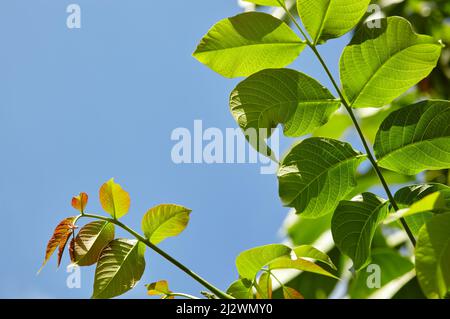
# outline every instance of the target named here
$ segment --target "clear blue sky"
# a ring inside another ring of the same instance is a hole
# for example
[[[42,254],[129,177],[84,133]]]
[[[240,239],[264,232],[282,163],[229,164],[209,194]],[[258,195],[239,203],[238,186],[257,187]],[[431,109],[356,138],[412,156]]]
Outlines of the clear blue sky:
[[[178,127],[192,128],[194,119],[203,119],[204,126],[225,129],[236,125],[228,109],[228,94],[239,80],[228,80],[214,73],[190,56],[203,34],[217,21],[240,12],[235,0],[158,1],[44,0],[5,0],[0,2],[0,170],[0,239],[2,246],[0,269],[0,297],[41,298],[89,298],[92,290],[94,267],[82,269],[82,289],[67,289],[65,266],[56,271],[54,257],[40,275],[35,275],[42,262],[46,243],[56,224],[65,217],[76,213],[70,206],[71,197],[82,190],[90,194],[89,212],[100,212],[97,195],[99,186],[113,176],[130,194],[132,199],[131,212],[122,220],[138,229],[145,210],[159,203],[172,202],[187,206],[193,210],[190,226],[180,237],[166,240],[161,247],[216,285],[224,289],[237,277],[234,260],[238,253],[245,249],[282,240],[277,233],[288,209],[283,208],[278,198],[276,176],[260,175],[258,164],[210,165],[174,165],[171,160],[171,131]],[[162,279],[169,280],[173,290],[196,294],[203,288],[151,251],[147,251],[147,268],[139,286],[123,297],[147,298],[143,284]],[[305,51],[293,66],[317,78],[325,85],[329,83],[310,53]],[[69,31],[66,26],[66,6],[77,2],[82,8],[82,29]],[[336,66],[347,37],[327,44],[322,51],[330,64]],[[66,255],[62,265],[69,264]]]

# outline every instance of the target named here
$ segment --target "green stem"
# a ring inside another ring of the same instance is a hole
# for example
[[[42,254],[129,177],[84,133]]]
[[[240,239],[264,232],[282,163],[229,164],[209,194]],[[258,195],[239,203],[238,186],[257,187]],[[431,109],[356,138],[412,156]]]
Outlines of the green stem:
[[[182,293],[178,293],[179,292],[175,293],[169,293],[165,296],[168,296],[164,299],[167,299],[167,297],[173,297],[171,296],[177,297],[175,296],[183,297],[189,299],[201,299],[199,298],[188,294]]]
[[[346,99],[324,60],[314,44],[309,41],[300,25],[298,24],[296,20],[283,4],[283,7],[301,33],[305,38],[307,44],[311,49],[324,69],[338,94],[346,110],[350,116],[365,149],[369,160],[374,168],[379,179],[388,197],[391,204],[395,211],[399,211],[399,208],[390,189],[372,152],[366,140],[356,117],[350,105]],[[403,217],[400,221],[414,247],[416,245],[416,241],[412,232]]]
[[[85,217],[107,221],[116,225],[120,227],[132,235],[138,240],[143,243],[157,253],[177,267],[202,285],[220,298],[225,299],[234,299],[233,297],[222,291],[218,288],[214,286],[200,276],[195,273],[178,261],[149,241],[149,240],[118,220],[98,215],[84,213],[84,214],[79,217]]]

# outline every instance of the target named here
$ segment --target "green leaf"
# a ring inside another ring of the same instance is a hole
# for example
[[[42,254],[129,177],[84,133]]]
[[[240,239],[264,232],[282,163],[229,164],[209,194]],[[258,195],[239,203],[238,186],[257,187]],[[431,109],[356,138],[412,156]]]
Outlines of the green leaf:
[[[168,283],[165,279],[160,281],[156,282],[146,285],[147,289],[147,294],[151,296],[160,296],[164,297],[173,292],[169,289],[169,287]],[[167,299],[174,299],[174,296],[171,296]]]
[[[257,299],[272,299],[272,280],[270,274],[267,272],[263,272],[260,277],[258,281],[257,289],[257,293],[256,295]]]
[[[285,0],[243,0],[246,2],[254,3],[254,4],[266,6],[281,6],[280,2],[284,3]]]
[[[375,154],[378,160],[379,165],[385,168],[408,175],[413,175],[425,170],[434,170],[450,168],[450,101],[430,100],[421,102],[403,108],[392,113],[384,120],[377,134],[374,146]]]
[[[437,211],[442,210],[446,208],[446,203],[443,195],[439,191],[434,193],[430,194],[418,201],[413,204],[408,208],[402,209],[390,215],[384,222],[385,224],[393,222],[398,220],[401,218],[410,217],[419,214],[427,212]]]
[[[287,227],[286,231],[290,239],[294,245],[307,244],[312,244],[321,237],[324,233],[330,229],[331,223],[331,219],[332,215],[328,214],[318,218],[312,219],[304,218],[303,215],[296,215],[295,221]]]
[[[253,288],[252,282],[250,280],[244,279],[239,279],[231,284],[229,288],[227,290],[227,294],[231,295],[237,299],[254,299]]]
[[[339,278],[324,269],[318,265],[310,261],[300,258],[292,259],[288,256],[284,256],[276,259],[269,263],[269,267],[271,270],[282,269],[293,269],[301,271],[309,272],[334,278],[339,280]]]
[[[308,218],[316,218],[332,212],[337,206],[339,201],[347,197],[356,185],[355,171],[366,156],[354,150],[349,144],[335,140],[324,138],[308,138],[293,146],[281,162],[278,172],[279,188],[279,195],[284,205],[295,208],[297,212]]]
[[[372,258],[371,265],[373,265],[377,268],[366,268],[356,274],[356,278],[350,283],[349,294],[351,298],[360,299],[366,299],[377,292],[382,288],[391,283],[395,280],[400,278],[404,275],[413,270],[414,266],[409,259],[402,256],[396,251],[390,248],[379,248],[372,251]],[[377,275],[380,276],[379,286],[377,289],[375,280]],[[370,287],[367,283],[373,284]],[[380,273],[376,273],[379,269]]]
[[[337,269],[336,267],[329,256],[321,251],[310,245],[303,245],[293,248],[294,252],[298,258],[310,258],[324,263],[328,265],[332,268],[336,270]]]
[[[261,246],[244,251],[238,255],[236,261],[236,265],[238,272],[241,277],[246,279],[253,280],[257,274],[263,267],[267,265],[272,261],[280,257],[285,256],[290,256],[292,249],[284,245],[280,244],[271,244],[269,245]]]
[[[210,29],[208,33],[204,36],[193,55],[198,60],[223,76],[231,78],[250,75],[266,68],[282,68],[294,61],[306,46],[287,24],[269,14],[257,12],[249,12],[222,20]]]
[[[82,227],[71,244],[71,253],[73,262],[80,266],[88,266],[96,263],[103,249],[108,243],[114,239],[115,233],[114,224],[104,221],[95,221],[90,223],[89,223]]]
[[[422,227],[419,233],[415,254],[416,266],[415,266],[418,279],[423,291],[428,298],[444,298],[449,291],[450,287],[450,213],[436,215]]]
[[[110,242],[103,250],[98,261],[94,281],[94,290],[92,298],[98,299],[111,298],[118,296],[132,289],[139,281],[145,269],[145,261],[144,257],[145,249],[145,245],[137,240],[121,239],[117,239]]]
[[[439,192],[444,198],[446,208],[437,210],[435,209],[431,212],[426,212],[406,217],[405,220],[415,237],[419,235],[418,234],[423,225],[433,217],[433,213],[439,213],[450,209],[450,187],[442,184],[434,183],[428,183],[426,184],[417,184],[405,187],[396,192],[394,198],[400,208],[407,208],[416,202],[435,192]]]
[[[337,38],[345,34],[355,27],[367,11],[370,0],[297,0],[297,5],[298,11],[304,25],[312,39],[313,43],[316,44],[330,39]]]
[[[314,79],[302,73],[288,69],[270,69],[258,72],[241,82],[231,93],[230,104],[231,111],[237,123],[247,133],[254,133],[246,135],[252,146],[265,155],[269,155],[266,145],[262,148],[263,139],[271,136],[271,129],[275,128],[282,123],[284,127],[284,134],[289,137],[298,137],[310,133],[316,128],[326,123],[330,117],[340,107],[340,102],[324,87]]]
[[[189,217],[191,210],[179,205],[171,204],[162,204],[148,210],[144,216],[142,222],[142,229],[145,235],[153,244],[157,244],[170,237],[179,235],[186,227],[189,221]]]
[[[365,25],[358,29],[349,45],[345,48],[340,61],[340,70],[344,93],[348,102],[355,108],[366,107],[380,107],[388,104],[428,75],[436,65],[441,51],[441,45],[431,37],[414,33],[412,27],[408,21],[400,17],[391,17],[380,20],[381,28]]]
[[[336,209],[333,216],[331,226],[332,233],[335,243],[342,253],[350,257],[353,261],[353,266],[357,271],[366,266],[370,261],[370,249],[373,237],[378,226],[384,219],[387,216],[388,210],[387,202],[373,194],[369,193],[364,193],[351,201],[342,201]]]
[[[130,197],[128,193],[122,188],[120,184],[115,183],[114,179],[112,177],[110,180],[102,185],[99,191],[99,196],[101,205],[104,210],[111,215],[114,219],[118,219],[123,216],[127,214],[130,206]]]

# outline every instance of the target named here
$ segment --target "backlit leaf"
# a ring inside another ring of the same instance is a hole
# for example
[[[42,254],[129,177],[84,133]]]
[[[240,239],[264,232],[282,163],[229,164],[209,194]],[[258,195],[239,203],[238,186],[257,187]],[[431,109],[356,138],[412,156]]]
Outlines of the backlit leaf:
[[[434,215],[431,220],[426,223],[422,228],[419,233],[415,254],[416,266],[415,266],[418,279],[423,291],[428,298],[444,298],[450,290],[450,213]]]
[[[297,5],[298,11],[303,23],[314,43],[319,43],[334,38],[340,37],[355,27],[367,11],[370,0],[297,0]]]
[[[379,165],[385,168],[408,175],[413,175],[425,170],[434,170],[450,168],[450,101],[430,100],[421,102],[403,108],[392,113],[384,120],[377,134],[374,146],[375,154],[378,160]]]
[[[298,137],[310,133],[316,128],[326,123],[330,117],[340,107],[340,102],[327,89],[314,79],[302,73],[288,69],[269,69],[258,72],[243,81],[231,92],[230,105],[231,111],[236,121],[243,131],[254,135],[246,136],[252,146],[267,156],[266,144],[263,148],[260,143],[264,143],[262,139],[270,137],[271,131],[281,123],[284,127],[284,135],[291,137]]]
[[[84,210],[87,204],[88,200],[88,194],[87,194],[83,192],[78,195],[73,197],[72,200],[72,207],[81,212],[84,212]]]
[[[142,222],[142,229],[145,235],[152,243],[157,244],[169,237],[176,236],[182,232],[186,227],[189,221],[190,210],[182,206],[171,204],[162,204],[148,210],[144,216]]]
[[[352,107],[380,107],[388,104],[393,100],[398,97],[428,75],[436,65],[442,48],[440,43],[431,37],[414,33],[410,24],[406,19],[399,17],[388,17],[390,18],[379,20],[381,27],[375,27],[365,24],[358,29],[349,45],[345,48],[340,61],[340,72],[345,96]]]
[[[258,12],[249,12],[222,20],[212,27],[201,41],[193,55],[198,60],[216,72],[226,77],[232,77],[248,76],[254,73],[267,68],[283,68],[295,60],[306,45],[302,41],[287,24],[269,14]]]
[[[324,263],[330,266],[331,268],[336,269],[336,267],[329,256],[321,251],[310,245],[301,245],[303,246],[298,246],[293,249],[295,254],[298,258],[310,258]]]
[[[351,298],[360,299],[365,299],[370,297],[376,293],[381,289],[409,272],[413,270],[414,266],[410,260],[403,256],[393,249],[387,248],[379,248],[372,251],[372,260],[370,265],[357,273],[355,278],[351,281],[349,289],[349,294]]]
[[[284,299],[304,299],[300,292],[299,292],[293,288],[286,286],[284,286],[282,287]]]
[[[164,297],[173,292],[169,289],[168,283],[165,279],[161,281],[156,282],[146,285],[148,295],[153,296],[160,296]],[[167,298],[170,299],[174,299],[174,295]]]
[[[290,256],[292,249],[284,245],[280,244],[269,244],[271,245],[262,246],[254,248],[244,251],[238,255],[236,260],[236,264],[238,272],[241,277],[246,279],[253,280],[258,272],[272,261],[282,256]]]
[[[308,138],[293,146],[281,162],[278,172],[279,188],[279,194],[284,205],[295,208],[297,213],[301,213],[305,218],[316,218],[333,212],[339,202],[350,194],[356,185],[356,179],[355,174],[358,166],[365,159],[365,155],[354,150],[349,144],[335,140],[324,138]]]
[[[370,249],[373,237],[378,226],[384,219],[387,215],[388,211],[388,207],[384,200],[371,193],[363,193],[362,195],[355,198],[351,201],[341,201],[335,211],[332,220],[331,228],[333,237],[336,244],[342,253],[350,257],[353,261],[353,265],[356,270],[359,270],[367,265],[370,260]]]
[[[250,280],[246,279],[239,279],[231,284],[229,288],[227,289],[227,293],[237,299],[254,299],[253,288],[252,283]]]
[[[117,219],[127,214],[130,206],[130,198],[129,193],[122,189],[122,188],[119,184],[115,183],[113,178],[107,182],[102,185],[99,192],[100,201],[102,208],[114,218]]]
[[[113,224],[105,221],[94,221],[87,224],[80,229],[71,246],[73,262],[80,266],[88,266],[96,263],[102,250],[108,243],[114,239],[115,230]]]
[[[256,295],[257,299],[272,299],[272,280],[270,274],[267,272],[263,272],[260,277],[258,281],[257,293]]]
[[[301,258],[293,259],[289,257],[284,256],[276,259],[269,263],[269,267],[271,270],[282,269],[293,269],[301,271],[309,272],[318,274],[338,279],[337,277],[324,269],[318,265],[310,261]]]
[[[112,298],[120,295],[132,289],[139,281],[145,269],[145,261],[144,257],[145,249],[145,245],[136,240],[122,239],[117,239],[110,242],[102,251],[97,264],[94,281],[94,290],[92,298],[99,299]]]
[[[56,249],[58,247],[58,260],[57,265],[59,266],[61,261],[62,255],[67,242],[75,227],[73,223],[76,217],[70,217],[63,220],[58,224],[53,233],[47,245],[46,250],[44,261],[39,272],[40,272]]]

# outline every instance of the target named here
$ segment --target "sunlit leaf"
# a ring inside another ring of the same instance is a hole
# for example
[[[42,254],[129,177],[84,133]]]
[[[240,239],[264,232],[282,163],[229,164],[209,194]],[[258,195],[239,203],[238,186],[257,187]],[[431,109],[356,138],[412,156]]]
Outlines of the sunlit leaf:
[[[58,260],[57,264],[59,267],[61,260],[62,256],[67,242],[75,227],[73,223],[76,217],[70,217],[63,220],[58,224],[53,233],[47,245],[44,261],[39,272],[40,272],[56,249],[58,247]]]
[[[94,281],[94,290],[92,298],[100,299],[111,298],[121,295],[136,286],[144,271],[145,267],[145,262],[144,255],[146,246],[142,243],[136,240],[122,239],[117,239],[110,242],[102,251],[97,264]]]
[[[230,104],[231,111],[236,121],[244,132],[251,145],[265,155],[271,154],[264,142],[264,138],[270,138],[271,130],[282,124],[284,128],[284,135],[291,137],[298,137],[310,133],[316,128],[326,123],[330,117],[340,107],[340,102],[323,86],[311,77],[297,71],[289,69],[267,69],[254,74],[240,83],[231,93]]]
[[[102,185],[99,192],[100,201],[102,208],[114,218],[117,219],[127,214],[130,206],[130,198],[129,193],[122,189],[122,188],[119,184],[115,183],[113,178],[107,182]]]
[[[370,0],[297,0],[297,5],[298,11],[303,23],[314,43],[318,43],[323,42],[329,39],[340,37],[355,27],[367,11]]]
[[[236,264],[238,272],[241,277],[246,279],[253,280],[258,272],[272,261],[282,256],[290,256],[292,249],[284,245],[280,244],[269,244],[271,245],[262,246],[254,248],[244,251],[237,256],[236,260]]]
[[[336,267],[329,256],[321,251],[310,245],[301,245],[303,246],[298,246],[294,248],[293,248],[295,255],[299,258],[310,258],[324,263],[330,266],[331,268],[336,269]]]
[[[428,298],[444,298],[450,290],[450,213],[436,215],[422,227],[419,233],[415,254],[416,265],[415,266],[418,279],[423,291]]]
[[[358,166],[365,159],[365,155],[356,151],[347,143],[325,138],[308,138],[293,146],[281,162],[278,172],[279,188],[279,194],[284,205],[295,208],[297,212],[308,218],[316,218],[333,212],[340,200],[346,198],[356,185],[356,179],[355,174]]]
[[[81,212],[84,212],[84,210],[87,204],[88,200],[88,195],[85,193],[83,192],[78,195],[73,197],[72,200],[71,205],[72,203],[72,207]]]
[[[418,201],[413,204],[408,208],[402,209],[390,215],[383,223],[390,223],[399,219],[402,218],[408,217],[427,212],[430,212],[445,209],[446,207],[446,203],[443,195],[439,192],[434,193],[430,194]]]
[[[391,17],[380,20],[380,28],[365,24],[358,29],[349,45],[345,48],[340,61],[340,72],[345,96],[352,107],[380,107],[388,104],[393,100],[398,97],[428,75],[436,65],[442,48],[440,43],[431,37],[414,33],[410,24],[406,19],[399,17]]]
[[[267,272],[263,272],[260,277],[258,281],[257,293],[256,294],[257,299],[272,299],[272,280],[270,274]]]
[[[226,77],[248,76],[254,73],[267,68],[281,68],[287,66],[295,59],[306,46],[287,24],[269,14],[258,12],[248,12],[221,21],[211,28],[201,41],[193,55],[198,60],[216,72]]]
[[[310,272],[338,279],[337,277],[324,269],[318,265],[310,261],[300,258],[294,260],[289,257],[283,256],[285,257],[280,257],[276,259],[269,263],[269,269],[273,270],[280,269],[293,269],[301,271]]]
[[[157,244],[169,237],[176,236],[182,232],[186,227],[189,221],[190,210],[182,206],[171,204],[163,204],[152,208],[144,215],[142,222],[142,229],[145,235],[152,243]]]
[[[156,282],[146,285],[147,289],[147,294],[151,296],[160,296],[164,297],[173,292],[169,289],[169,287],[168,283],[165,279],[160,281]],[[170,296],[166,299],[174,299],[174,296]]]
[[[342,253],[352,258],[354,269],[359,270],[367,265],[370,261],[370,247],[377,227],[384,219],[387,215],[388,211],[388,207],[386,201],[371,193],[363,193],[362,195],[355,198],[351,201],[341,201],[335,211],[333,215],[331,226],[332,233],[335,243]]]
[[[227,293],[237,299],[254,299],[253,288],[252,283],[250,280],[246,279],[239,279],[231,284],[229,288],[227,289]]]
[[[383,122],[377,134],[374,146],[375,154],[377,158],[379,165],[385,168],[408,175],[413,175],[425,170],[433,170],[449,168],[450,164],[450,101],[429,100],[424,101],[405,107],[390,114]]]
[[[72,254],[72,261],[80,266],[88,266],[96,263],[103,249],[108,243],[114,239],[115,230],[113,224],[105,221],[94,221],[87,224],[80,229],[77,235],[71,244]]]
[[[387,248],[381,248],[372,250],[372,260],[369,266],[357,273],[355,278],[350,282],[349,293],[350,297],[358,299],[365,299],[376,293],[381,289],[387,285],[411,271],[414,267],[411,261],[407,258],[401,255],[393,249]]]
[[[429,183],[425,184],[417,184],[408,186],[401,189],[396,192],[394,198],[397,204],[402,208],[407,208],[416,202],[435,192],[439,192],[443,196],[446,203],[445,209],[434,210],[431,212],[426,212],[406,217],[405,220],[414,235],[417,236],[420,230],[425,223],[430,220],[434,213],[438,213],[446,210],[450,210],[450,187],[442,184],[434,183]]]

